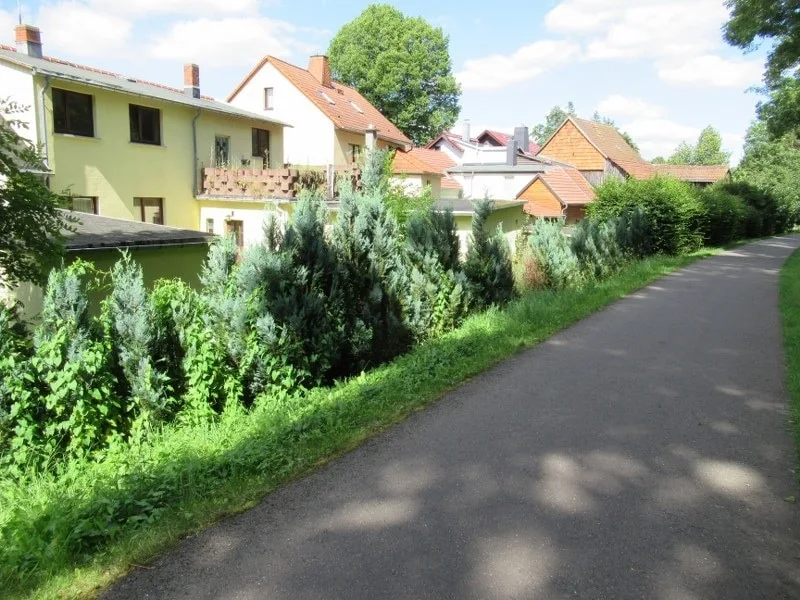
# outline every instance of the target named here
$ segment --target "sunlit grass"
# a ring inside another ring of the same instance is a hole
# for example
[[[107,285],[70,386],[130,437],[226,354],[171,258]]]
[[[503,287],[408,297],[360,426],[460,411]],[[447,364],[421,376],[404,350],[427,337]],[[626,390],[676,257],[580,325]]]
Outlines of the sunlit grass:
[[[790,412],[792,425],[798,449],[798,460],[800,460],[800,251],[795,251],[783,266],[780,278],[780,302],[786,363],[786,380],[790,396]]]
[[[45,477],[21,485],[0,480],[0,596],[44,598],[91,597],[131,569],[170,547],[187,534],[202,529],[222,517],[252,507],[269,491],[342,453],[435,400],[462,382],[521,350],[530,347],[670,271],[716,251],[708,250],[685,257],[655,257],[631,264],[608,280],[577,290],[529,293],[505,307],[470,317],[459,329],[417,348],[389,364],[327,389],[316,389],[287,404],[231,414],[210,425],[190,427],[167,427],[148,444],[110,455],[102,463],[78,465],[61,478]],[[97,540],[88,547],[74,548],[75,531],[97,532]],[[798,312],[795,343],[800,350],[800,316]],[[800,295],[800,267],[795,290]],[[800,375],[795,383],[800,394]]]

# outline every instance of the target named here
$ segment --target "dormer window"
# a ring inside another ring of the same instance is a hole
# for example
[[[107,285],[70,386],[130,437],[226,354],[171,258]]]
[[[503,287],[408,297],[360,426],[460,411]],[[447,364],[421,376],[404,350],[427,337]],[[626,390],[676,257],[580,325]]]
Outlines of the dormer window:
[[[355,103],[354,103],[351,99],[350,104],[354,110],[361,114],[364,114],[362,109]]]
[[[330,104],[333,105],[335,105],[335,103],[324,91],[320,91],[321,96]]]

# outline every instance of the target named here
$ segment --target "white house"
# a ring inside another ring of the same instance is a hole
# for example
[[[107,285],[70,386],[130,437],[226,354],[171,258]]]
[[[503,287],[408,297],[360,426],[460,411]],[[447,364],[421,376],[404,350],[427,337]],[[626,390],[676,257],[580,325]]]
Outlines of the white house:
[[[366,135],[374,127],[377,148],[410,149],[411,141],[356,90],[332,80],[328,57],[316,55],[311,58],[307,70],[268,55],[249,73],[228,98],[228,102],[240,108],[272,117],[293,125],[284,132],[284,161],[294,166],[333,166],[340,169],[355,164],[367,145]]]

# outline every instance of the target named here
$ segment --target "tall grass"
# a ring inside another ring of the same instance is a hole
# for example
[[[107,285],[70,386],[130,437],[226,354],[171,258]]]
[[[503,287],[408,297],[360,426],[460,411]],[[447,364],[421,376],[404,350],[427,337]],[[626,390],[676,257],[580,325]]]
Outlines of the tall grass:
[[[0,593],[10,597],[90,597],[137,564],[168,548],[186,534],[202,528],[225,515],[249,508],[269,491],[358,444],[508,356],[533,345],[647,283],[702,256],[698,253],[689,256],[648,258],[631,264],[610,278],[586,288],[528,293],[503,309],[492,309],[467,319],[459,329],[418,347],[388,364],[329,388],[318,388],[279,404],[262,405],[251,410],[233,409],[215,423],[165,427],[145,444],[106,457],[104,461],[73,468],[60,478],[45,475],[23,482],[0,481]]]
[[[798,461],[800,461],[800,251],[795,251],[784,265],[781,272],[779,289],[785,354],[786,358],[786,379],[790,397],[790,413],[793,430],[797,444],[798,454]]]

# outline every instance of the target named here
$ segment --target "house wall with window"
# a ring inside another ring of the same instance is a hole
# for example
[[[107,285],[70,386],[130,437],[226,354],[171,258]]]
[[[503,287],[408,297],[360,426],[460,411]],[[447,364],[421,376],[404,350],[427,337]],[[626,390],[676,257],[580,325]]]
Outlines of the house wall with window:
[[[434,174],[402,174],[392,176],[389,180],[390,184],[400,187],[409,195],[414,196],[420,195],[426,186],[430,186],[432,195],[436,199],[441,198],[442,194],[441,181],[443,176]]]
[[[271,64],[267,63],[260,69],[230,103],[234,106],[297,126],[293,128],[286,128],[284,135],[283,161],[295,165],[322,166],[335,163],[334,149],[336,135],[333,122],[326,116],[293,84],[289,81]],[[266,88],[272,89],[270,101],[272,106],[266,107]],[[361,135],[362,146],[365,141]],[[313,136],[309,135],[309,131],[313,132]]]
[[[204,110],[197,120],[197,166],[193,165],[194,148],[192,123],[197,115],[197,109],[172,103],[54,79],[47,90],[46,103],[48,142],[51,168],[55,173],[50,182],[52,190],[76,196],[75,209],[85,210],[93,201],[99,215],[156,222],[171,226],[198,230],[203,228],[200,216],[200,206],[195,197],[195,176],[200,179],[202,167],[213,165],[217,138],[224,138],[230,163],[240,167],[245,161],[251,167],[262,168],[254,155],[254,129],[266,131],[269,142],[270,167],[282,164],[283,143],[281,127],[254,119],[238,118]],[[91,97],[91,130],[87,130],[86,119],[76,117],[76,111],[86,110],[86,95]],[[72,117],[66,118],[62,105],[66,95],[70,104],[67,108]],[[37,81],[39,88],[45,83]]]
[[[200,201],[201,230],[221,236],[235,233],[242,236],[236,241],[244,248],[261,243],[264,239],[263,226],[270,214],[274,214],[279,223],[284,227],[288,221],[291,208],[290,202],[280,203],[276,208],[274,204],[254,201],[248,202],[224,201]]]
[[[467,199],[481,199],[485,197],[495,200],[508,200],[516,198],[517,194],[533,179],[535,173],[529,172],[498,172],[452,173],[451,175],[463,188],[463,197]]]
[[[325,164],[333,164],[338,168],[344,168],[348,167],[353,163],[352,158],[354,146],[362,154],[365,150],[366,139],[365,135],[353,132],[337,129],[335,132],[335,144],[333,161]],[[391,146],[384,140],[378,139],[376,143],[377,148],[384,149],[397,146]]]

